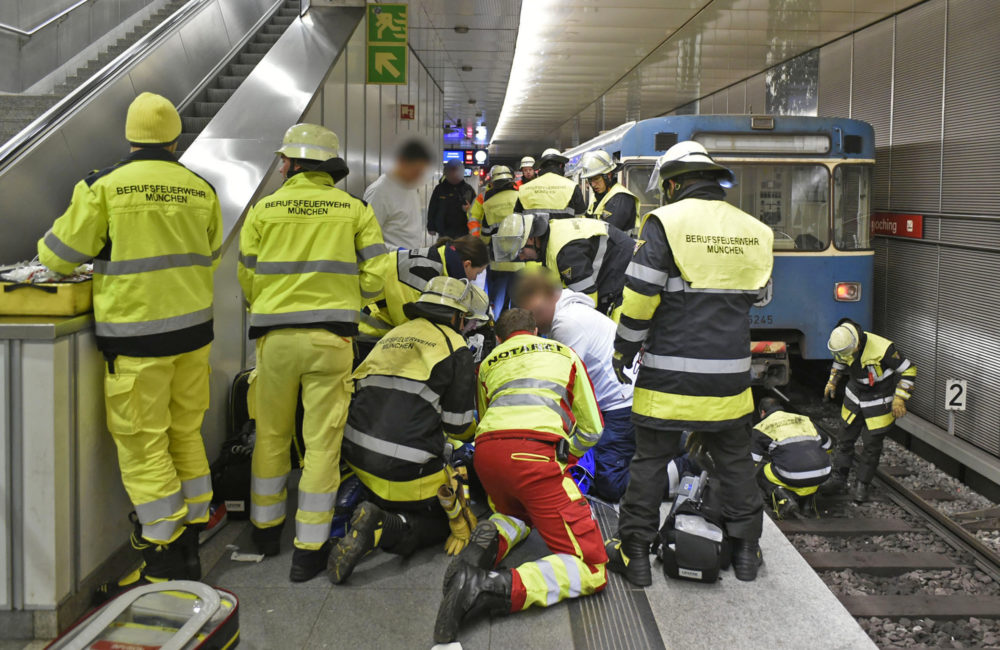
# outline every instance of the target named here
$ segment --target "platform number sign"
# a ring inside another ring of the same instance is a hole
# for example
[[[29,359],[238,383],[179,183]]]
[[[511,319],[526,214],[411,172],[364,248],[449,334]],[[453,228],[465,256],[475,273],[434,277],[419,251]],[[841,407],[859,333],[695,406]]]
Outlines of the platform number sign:
[[[367,84],[407,84],[408,38],[408,4],[389,4],[367,4]]]
[[[965,411],[967,399],[967,384],[966,380],[946,379],[945,396],[945,409],[951,411]]]

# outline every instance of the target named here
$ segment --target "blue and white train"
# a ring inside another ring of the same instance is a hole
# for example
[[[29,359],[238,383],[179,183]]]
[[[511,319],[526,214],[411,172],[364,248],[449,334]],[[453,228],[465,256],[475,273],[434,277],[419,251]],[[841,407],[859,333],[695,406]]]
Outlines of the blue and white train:
[[[870,242],[870,197],[875,154],[873,127],[859,120],[793,116],[725,115],[686,115],[662,117],[627,123],[566,152],[570,174],[583,153],[601,148],[623,163],[619,179],[640,198],[642,214],[660,205],[660,197],[645,192],[657,157],[677,141],[695,140],[703,144],[715,159],[733,170],[737,181],[727,193],[727,200],[770,226],[775,231],[773,291],[769,301],[751,311],[750,319],[759,363],[754,365],[755,379],[771,386],[787,382],[787,352],[808,360],[829,358],[825,340],[839,319],[849,317],[867,328],[871,328],[874,254]]]

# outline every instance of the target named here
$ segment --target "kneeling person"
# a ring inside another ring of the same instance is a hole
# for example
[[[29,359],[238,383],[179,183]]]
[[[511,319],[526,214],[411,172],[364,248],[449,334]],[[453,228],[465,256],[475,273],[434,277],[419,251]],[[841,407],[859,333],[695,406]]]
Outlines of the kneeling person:
[[[440,276],[431,280],[417,301],[403,307],[410,320],[388,332],[353,374],[357,390],[349,411],[342,449],[343,457],[373,497],[357,507],[347,534],[332,550],[328,566],[331,581],[338,584],[346,580],[362,557],[376,547],[405,557],[426,546],[445,541],[449,534],[449,519],[438,501],[438,489],[450,483],[451,477],[444,456],[445,434],[461,439],[472,435],[475,383],[473,356],[460,333],[468,317],[486,318],[487,298],[479,288],[463,280]],[[456,537],[468,540],[470,531],[462,516],[455,517]]]
[[[510,308],[494,326],[500,343],[479,367],[478,401],[481,420],[476,432],[475,469],[496,513],[476,527],[471,542],[448,568],[444,581],[444,592],[435,627],[435,642],[452,642],[464,617],[478,611],[498,615],[523,610],[533,605],[550,606],[561,600],[599,592],[606,584],[605,564],[607,559],[600,532],[587,502],[570,476],[567,467],[597,442],[602,426],[600,411],[584,364],[568,345],[538,337],[536,323],[530,311]],[[513,569],[490,570],[516,545],[526,538],[533,524],[553,554]]]
[[[815,494],[819,485],[825,481],[832,471],[830,457],[831,439],[814,425],[808,417],[786,412],[775,398],[765,398],[760,402],[759,409],[762,420],[752,430],[751,455],[758,468],[758,482],[764,493],[765,499],[771,506],[779,519],[797,517],[801,512],[816,513]]]

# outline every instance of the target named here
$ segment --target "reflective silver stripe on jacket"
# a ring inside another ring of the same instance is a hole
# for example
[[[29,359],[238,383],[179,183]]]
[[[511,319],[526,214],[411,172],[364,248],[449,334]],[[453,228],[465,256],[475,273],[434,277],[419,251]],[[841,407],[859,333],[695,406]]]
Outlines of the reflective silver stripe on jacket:
[[[648,333],[648,328],[643,330],[636,330],[628,327],[622,323],[619,323],[616,333],[618,337],[630,342],[644,342]]]
[[[769,450],[773,450],[777,447],[795,443],[808,441],[819,442],[819,436],[807,435],[803,435],[801,436],[794,436],[779,440],[772,440],[769,445]]]
[[[662,286],[666,285],[669,277],[668,273],[654,269],[633,261],[627,266],[626,275],[635,279],[658,286]]]
[[[255,269],[257,262],[257,255],[245,255],[241,252],[238,257],[239,262],[246,268],[251,269]]]
[[[372,244],[357,251],[356,256],[359,261],[366,261],[387,253],[386,245],[382,244]]]
[[[183,315],[148,321],[143,321],[128,323],[116,323],[99,321],[95,323],[95,332],[98,336],[113,337],[124,337],[153,335],[180,330],[202,324],[211,321],[213,316],[212,306],[198,311]]]
[[[341,322],[356,323],[360,321],[360,310],[349,310],[332,309],[328,310],[312,310],[271,314],[252,313],[250,317],[250,326],[267,327],[281,325],[290,325],[308,323],[333,322]]]
[[[344,438],[363,448],[381,455],[422,465],[436,458],[434,454],[421,450],[380,439],[355,429],[349,425],[345,425],[344,432]]]
[[[440,397],[436,392],[423,382],[396,376],[370,375],[358,380],[358,388],[376,387],[409,393],[417,396],[425,400],[436,410],[440,412]]]
[[[495,395],[506,390],[525,389],[537,389],[548,390],[554,392],[562,399],[568,399],[568,392],[565,386],[553,381],[529,378],[521,378],[507,382],[499,387],[494,393]]]
[[[847,365],[836,361],[834,361],[832,365],[833,369],[835,369],[839,371],[847,368]]]
[[[381,290],[369,291],[362,288],[360,292],[363,299],[369,300],[374,298],[378,296],[381,292]]]
[[[415,269],[420,268],[430,269],[434,275],[444,275],[444,268],[442,262],[435,261],[427,257],[404,255],[400,252],[397,262],[397,273],[399,281],[422,292],[429,280],[421,277],[414,272]]]
[[[328,273],[344,275],[358,275],[358,269],[357,263],[353,261],[323,260],[311,260],[309,261],[267,262],[258,262],[256,266],[256,273],[260,275],[282,275],[312,273]]]
[[[92,259],[93,255],[88,255],[74,249],[63,242],[50,230],[45,235],[42,242],[54,253],[60,258],[68,262],[80,264]]]
[[[750,372],[752,357],[748,356],[743,358],[731,359],[705,359],[658,355],[647,352],[643,354],[642,361],[643,366],[656,369],[663,370],[704,374],[728,374]]]
[[[868,408],[878,406],[883,406],[891,403],[894,399],[894,395],[889,396],[872,400],[861,401],[853,392],[850,388],[845,388],[845,397],[862,408]]]
[[[598,247],[592,266],[592,273],[586,278],[574,282],[567,285],[567,288],[574,291],[580,291],[593,285],[594,291],[598,291],[598,279],[600,270],[603,264],[606,252],[608,236],[598,235],[600,239]]]
[[[141,524],[150,524],[155,521],[177,515],[184,506],[184,499],[181,491],[178,491],[150,502],[135,505],[135,511]]]
[[[777,467],[772,462],[772,469],[776,475],[784,479],[796,481],[822,477],[828,475],[833,470],[829,465],[821,469],[798,472],[793,472],[785,471]]]
[[[391,330],[392,326],[374,317],[368,313],[362,311],[360,314],[360,322],[365,324],[375,330],[387,332]]]
[[[489,408],[511,406],[544,406],[557,413],[563,421],[564,428],[568,431],[572,428],[572,422],[564,409],[556,401],[544,396],[532,394],[525,394],[509,393],[507,394],[501,394],[490,402]]]
[[[748,290],[738,289],[728,289],[696,288],[691,286],[690,283],[680,276],[672,276],[666,282],[665,287],[665,291],[673,293],[675,292],[717,294],[743,294],[755,297],[759,295],[759,289]]]
[[[442,422],[447,425],[454,426],[461,426],[472,422],[474,415],[474,411],[470,410],[462,413],[443,411],[441,415]]]
[[[189,254],[172,254],[127,260],[116,260],[110,261],[98,259],[94,260],[94,272],[106,275],[121,275],[134,274],[193,266],[210,267],[215,259],[211,255]]]

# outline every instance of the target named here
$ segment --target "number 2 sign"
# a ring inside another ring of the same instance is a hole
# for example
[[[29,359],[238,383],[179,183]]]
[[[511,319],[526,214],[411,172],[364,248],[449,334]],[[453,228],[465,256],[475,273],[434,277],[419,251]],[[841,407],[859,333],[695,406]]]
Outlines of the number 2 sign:
[[[967,384],[966,380],[946,379],[945,396],[945,409],[951,411],[962,411],[966,410],[967,394]]]

